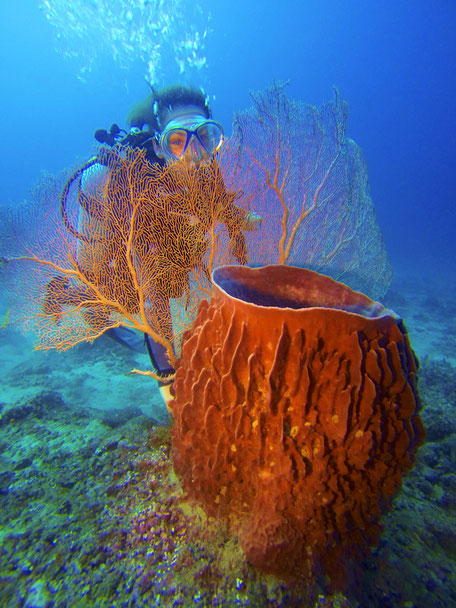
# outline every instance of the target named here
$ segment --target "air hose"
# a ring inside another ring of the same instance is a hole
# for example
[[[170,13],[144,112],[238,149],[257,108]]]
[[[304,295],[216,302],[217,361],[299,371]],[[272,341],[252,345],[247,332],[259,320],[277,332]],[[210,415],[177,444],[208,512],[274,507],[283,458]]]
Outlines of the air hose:
[[[80,178],[84,172],[95,164],[100,164],[106,166],[112,166],[112,163],[119,159],[119,155],[116,151],[105,148],[102,148],[97,156],[91,158],[72,174],[67,181],[63,189],[60,199],[60,211],[63,223],[68,231],[76,238],[83,241],[88,242],[87,238],[74,228],[69,219],[67,211],[67,201],[70,190],[74,182]]]

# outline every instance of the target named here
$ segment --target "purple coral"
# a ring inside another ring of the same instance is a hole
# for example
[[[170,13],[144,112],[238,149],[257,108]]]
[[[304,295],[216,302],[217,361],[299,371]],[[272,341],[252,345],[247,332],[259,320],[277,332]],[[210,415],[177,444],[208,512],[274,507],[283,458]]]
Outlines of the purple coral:
[[[253,107],[235,116],[229,159],[230,166],[235,155],[237,170],[233,183],[243,182],[244,195],[252,211],[262,217],[261,228],[248,234],[249,265],[281,263],[306,267],[328,275],[376,299],[384,295],[390,283],[392,274],[369,192],[367,169],[361,150],[354,141],[346,137],[347,105],[336,91],[334,100],[317,108],[287,99],[282,86],[276,84],[266,91],[252,95]]]

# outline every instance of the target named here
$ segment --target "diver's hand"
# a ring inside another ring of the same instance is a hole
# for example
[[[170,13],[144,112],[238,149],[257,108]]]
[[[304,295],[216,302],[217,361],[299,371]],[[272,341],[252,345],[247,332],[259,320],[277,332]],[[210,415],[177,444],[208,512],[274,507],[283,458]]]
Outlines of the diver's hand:
[[[246,217],[244,230],[249,231],[256,231],[261,226],[262,222],[262,218],[259,214],[252,212],[248,213]]]

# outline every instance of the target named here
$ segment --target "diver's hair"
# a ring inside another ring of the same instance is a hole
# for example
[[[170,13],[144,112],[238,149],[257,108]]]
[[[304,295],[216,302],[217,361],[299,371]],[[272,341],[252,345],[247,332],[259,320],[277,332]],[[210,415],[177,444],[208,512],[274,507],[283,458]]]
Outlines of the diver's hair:
[[[163,127],[166,121],[169,112],[179,107],[188,105],[195,106],[201,109],[206,118],[211,118],[211,111],[207,103],[207,99],[206,95],[201,89],[197,89],[193,87],[180,85],[171,85],[158,91],[154,91],[155,95],[154,105],[155,115],[160,126]]]
[[[177,108],[189,105],[199,107],[206,118],[210,118],[212,114],[208,104],[206,95],[202,90],[190,86],[176,85],[172,85],[167,87],[157,90],[152,87],[152,94],[139,102],[130,110],[128,117],[128,122],[131,127],[143,128],[144,124],[147,124],[150,131],[155,131],[160,132],[162,128],[166,123],[169,112]]]

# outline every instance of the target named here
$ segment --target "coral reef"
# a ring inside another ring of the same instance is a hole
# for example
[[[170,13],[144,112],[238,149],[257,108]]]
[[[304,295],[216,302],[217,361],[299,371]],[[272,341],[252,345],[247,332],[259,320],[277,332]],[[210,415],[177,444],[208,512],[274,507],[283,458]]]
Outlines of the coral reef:
[[[0,605],[6,608],[71,607],[96,606],[102,608],[139,606],[144,607],[214,606],[293,607],[305,606],[326,605],[353,606],[340,595],[334,597],[319,595],[318,590],[304,588],[288,589],[276,581],[263,578],[248,566],[236,543],[228,542],[222,531],[199,512],[190,508],[173,474],[169,454],[169,428],[156,426],[150,419],[139,416],[114,429],[103,422],[107,412],[69,407],[57,392],[42,392],[32,400],[1,406],[0,445],[2,453],[0,477]]]
[[[147,333],[167,347],[172,365],[181,332],[190,325],[202,299],[195,331],[185,338],[175,385],[173,462],[189,498],[205,506],[206,514],[187,502],[171,472],[168,440],[147,439],[135,426],[135,439],[121,435],[126,420],[117,411],[96,420],[110,436],[98,446],[86,444],[70,468],[71,447],[58,460],[25,451],[1,479],[12,510],[33,499],[44,516],[55,482],[68,493],[57,508],[61,521],[45,536],[28,525],[25,535],[8,535],[4,558],[9,567],[1,590],[16,586],[19,604],[34,606],[47,594],[65,606],[63,597],[79,595],[81,605],[215,605],[283,606],[348,605],[345,599],[318,598],[321,571],[338,585],[349,581],[350,557],[360,569],[362,557],[379,538],[382,512],[388,507],[423,438],[415,383],[416,363],[402,322],[391,312],[325,277],[300,269],[304,284],[297,279],[296,269],[281,267],[280,278],[253,284],[238,279],[260,273],[237,266],[236,280],[226,280],[227,298],[216,286],[210,305],[211,272],[221,264],[265,261],[306,264],[338,277],[377,296],[387,289],[391,275],[367,186],[367,175],[359,148],[345,137],[346,106],[339,97],[319,110],[287,100],[280,86],[254,98],[254,109],[235,118],[235,136],[220,159],[188,171],[178,163],[152,170],[138,151],[111,157],[106,181],[87,194],[73,193],[68,212],[81,234],[64,231],[55,203],[60,196],[55,182],[50,181],[14,226],[16,239],[1,237],[7,246],[6,283],[15,300],[10,317],[37,332],[40,346],[66,348],[101,335],[107,328],[122,325]],[[26,425],[35,410],[43,421],[47,417],[39,402],[21,403],[2,412],[0,428],[13,434],[12,443],[20,444],[18,424]],[[31,484],[37,464],[54,466],[47,489]],[[453,508],[454,484],[448,479],[438,501],[442,508]],[[21,551],[34,544],[34,563],[18,573]],[[64,539],[51,564],[43,558],[56,536]],[[433,532],[443,544],[445,526],[435,521]],[[249,316],[241,299],[259,298]],[[285,585],[268,576],[268,572],[289,579]],[[81,206],[91,216],[80,226]],[[92,475],[84,476],[82,463],[89,461]],[[250,216],[262,221],[251,233]],[[67,539],[67,521],[78,522]],[[84,519],[88,519],[88,533],[80,534]],[[57,396],[44,400],[63,406]],[[429,492],[429,470],[422,492]],[[133,402],[129,414],[140,412]]]
[[[254,571],[247,563],[235,538],[230,540],[224,529],[191,508],[178,486],[169,458],[169,430],[143,415],[119,423],[119,414],[93,410],[95,382],[102,396],[99,407],[143,406],[150,413],[157,398],[153,416],[159,420],[168,415],[164,407],[158,410],[158,398],[147,379],[122,377],[128,389],[120,390],[120,374],[131,365],[131,354],[105,338],[81,345],[62,356],[55,350],[32,352],[28,342],[9,326],[0,333],[0,360],[3,371],[0,411],[0,605],[6,608],[52,606],[59,608],[94,606],[105,608],[198,606],[304,608],[438,608],[456,605],[455,505],[456,433],[451,425],[444,434],[439,428],[418,452],[415,466],[406,476],[390,511],[383,518],[380,545],[353,569],[355,581],[348,591],[331,598],[323,587],[309,590],[303,583],[294,587]],[[433,293],[450,309],[455,295],[447,287],[452,281],[436,282],[436,273],[423,277],[422,270],[416,278],[409,272],[398,280],[404,305],[394,304],[411,319],[407,326],[414,343],[425,329],[429,338],[426,349],[421,348],[420,391],[424,406],[421,414],[426,429],[432,421],[456,419],[456,400],[449,390],[456,372],[453,364],[437,359],[440,351],[430,348],[435,337],[444,340],[450,319],[435,311],[425,328],[413,315],[421,303],[416,294]],[[185,528],[180,556],[174,564],[173,529]],[[93,375],[94,384],[88,383],[88,372]],[[33,398],[27,398],[32,382]],[[53,391],[42,392],[44,384]]]
[[[216,269],[211,303],[202,302],[194,328],[184,339],[174,385],[175,398],[169,405],[175,420],[172,432],[174,466],[186,492],[211,515],[227,522],[232,532],[238,535],[249,562],[262,570],[279,576],[312,579],[321,566],[337,585],[345,575],[344,557],[355,557],[379,541],[380,515],[400,486],[403,474],[412,467],[416,450],[424,438],[416,386],[416,361],[401,321],[393,312],[323,275],[294,267],[272,266],[255,269],[233,266]]]

